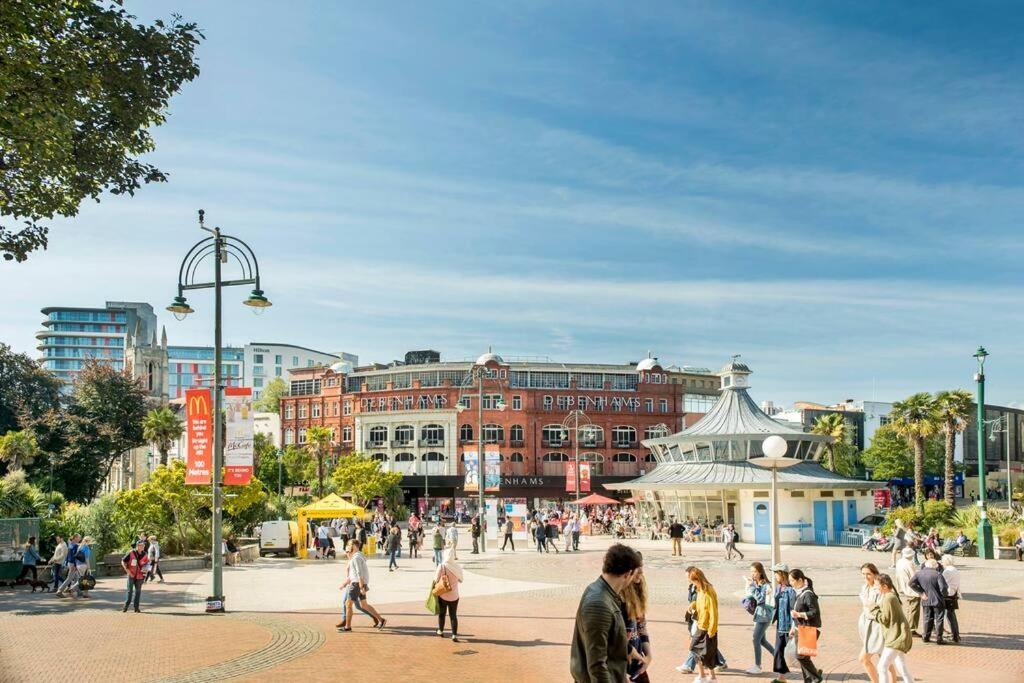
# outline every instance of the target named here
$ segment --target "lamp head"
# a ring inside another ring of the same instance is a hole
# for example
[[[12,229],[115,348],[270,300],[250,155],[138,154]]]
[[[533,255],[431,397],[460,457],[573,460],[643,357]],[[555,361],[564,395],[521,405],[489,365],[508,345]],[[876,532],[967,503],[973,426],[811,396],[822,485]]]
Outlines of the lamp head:
[[[988,354],[983,346],[979,346],[974,356],[979,362],[979,366],[983,368],[984,363],[986,358],[987,358]]]
[[[175,297],[174,298],[174,302],[165,309],[172,313],[177,320],[184,320],[187,315],[195,312],[187,303],[186,297],[180,295]]]
[[[265,308],[269,308],[272,304],[264,295],[263,289],[253,289],[249,297],[242,303],[253,308],[256,314],[261,314]]]
[[[788,449],[788,445],[784,438],[777,435],[772,435],[763,440],[762,445],[762,451],[766,457],[775,459],[784,457]]]

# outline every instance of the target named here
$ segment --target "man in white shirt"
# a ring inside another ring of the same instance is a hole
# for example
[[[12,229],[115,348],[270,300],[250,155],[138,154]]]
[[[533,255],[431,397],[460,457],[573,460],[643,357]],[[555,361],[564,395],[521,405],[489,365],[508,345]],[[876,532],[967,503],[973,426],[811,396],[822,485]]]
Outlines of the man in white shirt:
[[[897,562],[892,576],[898,593],[902,599],[904,612],[912,630],[912,635],[919,637],[918,626],[920,622],[921,606],[921,594],[913,589],[910,584],[917,570],[913,560],[915,553],[913,549],[906,547],[901,552],[901,558]]]
[[[457,559],[458,531],[454,522],[449,526],[447,527],[445,535],[446,543],[446,547],[452,548],[452,559],[458,560]]]
[[[368,564],[365,557],[362,553],[360,544],[358,540],[350,540],[345,551],[349,560],[345,581],[340,587],[343,592],[343,605],[342,622],[336,625],[339,631],[350,631],[354,607],[373,619],[375,628],[383,629],[387,621],[366,600],[366,596],[369,586],[369,577]]]
[[[951,555],[942,555],[940,562],[943,568],[942,574],[947,586],[947,595],[945,616],[950,628],[952,638],[955,643],[960,643],[960,632],[956,612],[958,608],[958,602],[961,596],[960,583],[961,579],[959,571],[955,565],[955,558]]]

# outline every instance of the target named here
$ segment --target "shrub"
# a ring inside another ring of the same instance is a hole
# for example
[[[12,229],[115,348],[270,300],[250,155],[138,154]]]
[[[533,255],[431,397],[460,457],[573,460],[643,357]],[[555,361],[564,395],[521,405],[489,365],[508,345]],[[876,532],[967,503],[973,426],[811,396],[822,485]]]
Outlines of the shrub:
[[[998,531],[999,546],[1006,547],[1012,547],[1020,535],[1019,534],[1023,527],[1019,525],[1005,525]]]
[[[896,519],[900,519],[906,524],[912,524],[915,531],[926,533],[930,527],[940,528],[948,525],[954,518],[954,509],[943,501],[926,501],[923,514],[918,513],[914,506],[891,508],[887,514],[883,532],[888,535],[894,531]]]

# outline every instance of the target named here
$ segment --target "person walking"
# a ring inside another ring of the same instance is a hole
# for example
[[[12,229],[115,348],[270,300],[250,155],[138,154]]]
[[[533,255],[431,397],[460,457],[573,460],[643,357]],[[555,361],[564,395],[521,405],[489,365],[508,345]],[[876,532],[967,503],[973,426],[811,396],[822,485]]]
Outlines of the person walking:
[[[670,517],[671,522],[669,526],[669,534],[672,545],[672,556],[682,556],[682,543],[684,535],[684,527],[674,516]]]
[[[33,536],[28,539],[23,549],[21,569],[15,581],[20,581],[26,577],[31,572],[33,583],[38,582],[38,571],[37,566],[42,560],[36,548],[36,538]]]
[[[905,657],[912,647],[913,639],[911,632],[911,625],[907,620],[905,610],[901,608],[899,599],[892,579],[889,575],[881,574],[877,582],[881,597],[880,602],[872,607],[872,615],[883,630],[883,647],[878,666],[880,683],[894,683],[894,675],[890,674],[891,667],[898,671],[904,683],[914,683],[914,679],[907,665]]]
[[[472,518],[471,527],[472,549],[471,554],[479,554],[479,542],[481,531],[479,516],[478,514]]]
[[[444,548],[444,538],[440,526],[436,526],[432,538],[432,542],[433,558],[435,566],[440,565],[442,561],[442,552]]]
[[[749,674],[761,674],[762,648],[766,650],[774,657],[775,651],[773,647],[768,641],[765,635],[772,622],[774,614],[774,605],[772,588],[761,562],[752,562],[751,571],[747,586],[747,595],[754,603],[753,622],[753,635],[754,665],[745,671]]]
[[[581,534],[581,524],[582,524],[579,511],[573,516],[572,527],[572,543],[573,551],[579,551],[579,542]]]
[[[547,553],[547,547],[553,547],[558,555],[559,551],[557,544],[557,539],[559,530],[557,517],[551,516],[548,519],[544,525],[544,529],[546,538],[546,551]]]
[[[55,549],[48,563],[50,566],[53,579],[53,592],[59,589],[62,579],[62,569],[65,564],[69,548],[63,537],[58,534],[55,537]]]
[[[534,528],[534,536],[537,546],[538,553],[549,552],[546,548],[546,525],[542,522],[536,522]]]
[[[943,555],[941,558],[942,574],[947,586],[945,602],[946,609],[945,614],[950,630],[951,638],[954,643],[960,643],[960,634],[958,620],[956,612],[959,608],[959,600],[962,596],[960,586],[960,573],[955,564],[955,558],[951,555]]]
[[[127,586],[126,597],[122,612],[127,612],[129,607],[133,603],[135,613],[140,613],[140,601],[142,587],[149,572],[149,557],[145,547],[146,539],[137,539],[134,546],[121,560],[121,565],[127,576]]]
[[[901,557],[897,562],[892,578],[903,603],[903,608],[906,613],[907,619],[911,626],[912,635],[920,638],[920,634],[917,630],[921,614],[921,594],[913,589],[911,583],[916,573],[913,548],[905,547],[901,552]]]
[[[628,680],[632,683],[649,683],[650,679],[647,672],[653,657],[646,621],[647,597],[648,593],[646,581],[641,567],[636,573],[634,580],[625,586],[621,595],[625,607],[627,636],[628,640],[627,671]]]
[[[813,582],[799,569],[795,569],[790,572],[790,581],[796,591],[796,597],[791,615],[796,623],[796,627],[815,627],[820,638],[821,618],[820,609],[817,596],[813,590]],[[815,666],[810,655],[802,655],[798,654],[797,659],[800,664],[803,677],[805,683],[821,683],[824,679],[824,672]]]
[[[686,659],[683,664],[675,667],[676,671],[685,674],[693,673],[696,669],[697,656],[693,652],[688,650]],[[684,619],[688,627],[688,631],[691,638],[696,632],[696,625],[691,613],[687,610],[684,615]],[[721,671],[725,669],[727,665],[724,655],[720,647],[718,647],[715,671]],[[686,604],[688,605],[696,600],[697,590],[694,584],[688,582]],[[687,567],[685,571],[688,572],[693,567]]]
[[[696,676],[693,683],[704,683],[709,680],[717,680],[715,669],[717,662],[718,601],[716,592],[700,568],[691,567],[686,571],[690,582],[697,590],[695,598],[689,605],[688,611],[693,615],[693,619],[696,624],[696,632],[691,638],[690,650],[696,657]]]
[[[66,597],[66,592],[76,585],[78,578],[75,560],[81,540],[81,536],[74,533],[68,546],[68,553],[64,563],[65,565],[66,576],[56,591],[56,595],[61,598]]]
[[[346,578],[340,588],[343,592],[342,597],[342,621],[335,626],[339,632],[346,632],[351,631],[352,618],[356,609],[373,619],[373,628],[382,629],[386,626],[386,619],[382,617],[376,609],[365,600],[369,587],[369,575],[368,564],[365,557],[361,551],[362,547],[358,540],[352,538],[344,549],[348,561],[345,574]]]
[[[565,517],[565,523],[561,531],[564,540],[563,547],[563,551],[569,553],[572,549],[572,528],[574,516]]]
[[[463,580],[463,571],[455,557],[454,548],[448,548],[445,553],[443,561],[435,571],[433,583],[435,595],[439,584],[448,589],[437,595],[438,603],[438,622],[437,635],[443,637],[445,626],[446,614],[450,617],[452,642],[458,642],[458,617],[457,613],[460,595],[459,585]]]
[[[931,636],[934,630],[936,634],[936,645],[944,645],[944,633],[945,605],[948,587],[942,573],[942,568],[934,557],[926,560],[924,564],[912,578],[910,582],[911,589],[922,594],[921,603],[924,609],[924,619],[923,642],[931,642]]]
[[[897,563],[902,555],[903,550],[907,548],[907,530],[903,520],[897,519],[895,523],[895,529],[892,538],[893,542],[891,563],[890,568],[892,569],[896,568]]]
[[[793,626],[792,611],[796,598],[796,592],[790,584],[789,566],[781,562],[771,567],[775,575],[777,586],[775,593],[775,613],[772,621],[777,624],[776,640],[774,648],[773,671],[776,675],[773,683],[786,680],[784,676],[790,672],[785,656],[785,651],[788,644]]]
[[[514,525],[510,517],[505,519],[504,528],[504,540],[501,549],[503,552],[507,544],[511,544],[513,553],[515,551],[513,535]]]
[[[576,613],[570,657],[570,673],[575,683],[617,683],[626,680],[628,661],[628,640],[624,615],[624,605],[621,594],[627,585],[636,580],[637,571],[642,569],[642,557],[635,549],[622,544],[614,544],[605,552],[601,575],[584,590]]]
[[[401,542],[397,525],[393,525],[390,530],[387,539],[386,551],[389,559],[389,565],[388,563],[389,572],[393,572],[398,566],[396,560],[397,554],[401,546]]]
[[[736,546],[737,532],[736,534],[735,528],[732,524],[728,524],[723,527],[723,541],[725,542],[726,558],[727,560],[731,560],[734,553],[739,555],[741,560],[745,559],[744,555]]]
[[[447,547],[452,549],[452,555],[453,559],[457,560],[458,535],[458,531],[454,522],[447,528],[445,538]]]
[[[419,537],[420,531],[418,524],[416,527],[410,526],[407,533],[409,549],[409,559],[418,558]]]
[[[147,551],[149,562],[149,571],[147,577],[147,581],[153,580],[154,576],[159,576],[159,583],[165,583],[160,566],[161,553],[159,543],[155,535],[149,535],[149,546]]]
[[[872,657],[880,656],[883,648],[883,630],[875,618],[874,609],[881,601],[882,594],[880,593],[878,581],[880,574],[876,566],[871,563],[866,563],[861,566],[861,572],[864,582],[859,594],[862,608],[858,623],[858,629],[862,648],[859,656],[859,660],[872,683],[879,683],[879,675],[878,670]],[[895,670],[890,669],[890,675],[895,677]]]

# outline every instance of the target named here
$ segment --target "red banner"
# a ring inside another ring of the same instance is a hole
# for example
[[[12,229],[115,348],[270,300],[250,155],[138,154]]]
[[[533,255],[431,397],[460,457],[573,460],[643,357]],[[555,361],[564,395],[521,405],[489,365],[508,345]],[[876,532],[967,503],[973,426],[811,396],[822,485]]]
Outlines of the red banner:
[[[566,492],[572,492],[578,494],[581,492],[591,492],[591,463],[584,461],[579,462],[579,490],[576,490],[577,484],[574,475],[575,468],[572,460],[565,462]]]
[[[209,485],[212,478],[213,436],[211,391],[207,389],[191,389],[185,391],[186,407],[186,420],[187,446],[185,483],[192,485]]]
[[[582,492],[591,492],[591,463],[587,462],[581,462],[579,466],[580,472],[579,476],[580,482],[580,488]]]
[[[873,491],[874,504],[876,508],[889,508],[891,505],[890,491],[887,489],[877,489]]]
[[[574,475],[575,468],[573,461],[567,461],[564,463],[565,477],[566,482],[565,487],[566,492],[576,492],[576,481]]]

